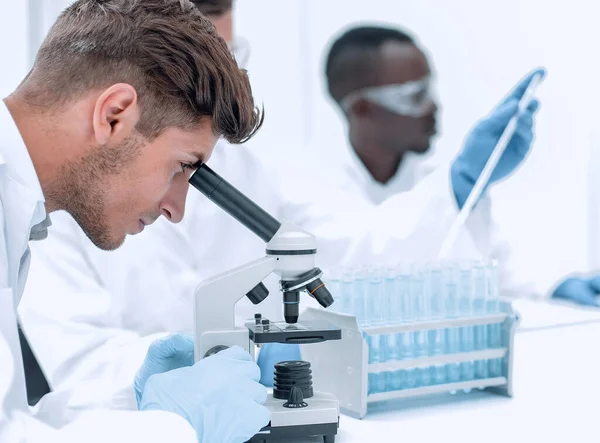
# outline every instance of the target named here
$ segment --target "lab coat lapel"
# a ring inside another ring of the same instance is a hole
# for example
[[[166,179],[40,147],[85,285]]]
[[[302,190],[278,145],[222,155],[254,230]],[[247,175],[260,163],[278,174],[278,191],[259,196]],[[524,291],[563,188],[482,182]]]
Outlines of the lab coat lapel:
[[[14,290],[15,306],[17,305],[24,290],[26,275],[29,268],[30,256],[28,244],[35,210],[39,202],[36,194],[14,178],[5,173],[2,177],[3,185],[2,195],[4,210],[9,284]],[[19,210],[11,210],[11,208],[19,208]]]
[[[2,359],[0,366],[0,402],[1,414],[10,409],[16,407],[23,411],[27,410],[25,381],[22,363],[20,359],[21,353],[17,330],[16,307],[13,298],[13,290],[9,288],[0,289],[0,355]]]

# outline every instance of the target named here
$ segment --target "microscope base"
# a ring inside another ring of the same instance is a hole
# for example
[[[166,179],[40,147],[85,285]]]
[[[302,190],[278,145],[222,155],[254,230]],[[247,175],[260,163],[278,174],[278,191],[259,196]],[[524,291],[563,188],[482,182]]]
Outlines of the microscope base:
[[[287,401],[273,398],[272,394],[269,395],[265,404],[271,412],[271,423],[248,441],[254,443],[264,443],[272,441],[286,441],[293,438],[323,437],[324,443],[334,443],[339,425],[339,404],[337,400],[332,394],[315,392],[314,396],[304,400],[309,405],[304,408],[294,409],[286,408],[282,405]]]

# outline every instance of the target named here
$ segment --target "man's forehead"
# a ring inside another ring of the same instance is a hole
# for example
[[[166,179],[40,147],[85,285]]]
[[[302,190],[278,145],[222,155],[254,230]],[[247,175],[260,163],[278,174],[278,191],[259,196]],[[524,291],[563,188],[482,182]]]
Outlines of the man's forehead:
[[[186,153],[200,157],[200,154],[206,156],[207,152],[210,152],[220,137],[215,134],[211,124],[208,125],[199,125],[191,129],[175,128],[169,128],[163,133],[163,137],[164,142],[186,152]]]
[[[380,65],[378,82],[380,85],[391,84],[399,84],[417,80],[422,78],[430,73],[430,68],[425,54],[413,43],[390,41],[381,46],[380,53]]]

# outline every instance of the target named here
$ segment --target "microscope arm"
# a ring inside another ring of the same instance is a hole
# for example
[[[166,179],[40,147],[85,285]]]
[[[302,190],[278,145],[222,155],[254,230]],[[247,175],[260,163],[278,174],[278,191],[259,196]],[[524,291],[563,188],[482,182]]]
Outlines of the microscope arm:
[[[266,256],[211,278],[202,282],[195,291],[194,303],[196,336],[201,338],[195,342],[195,352],[196,360],[203,358],[207,352],[216,346],[225,345],[229,346],[238,345],[250,351],[247,330],[235,330],[235,306],[238,301],[247,294],[249,288],[262,287],[262,282],[274,269],[277,259],[271,256]],[[224,338],[223,332],[230,331],[230,338]]]

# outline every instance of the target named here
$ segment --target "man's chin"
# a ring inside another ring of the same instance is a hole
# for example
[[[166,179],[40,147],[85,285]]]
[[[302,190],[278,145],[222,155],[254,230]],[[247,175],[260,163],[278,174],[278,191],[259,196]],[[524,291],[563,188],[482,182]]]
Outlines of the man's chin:
[[[425,154],[429,152],[431,148],[431,143],[427,143],[427,144],[413,146],[413,147],[411,150],[411,152],[418,154]]]
[[[122,246],[125,240],[125,236],[118,238],[107,233],[100,235],[88,235],[88,237],[96,247],[102,250],[107,251],[113,251],[117,249]]]

